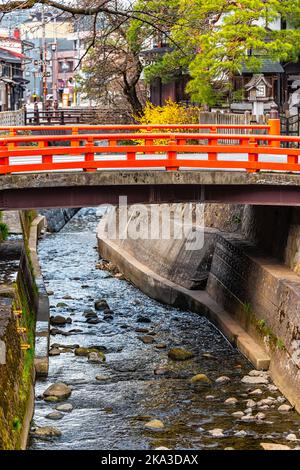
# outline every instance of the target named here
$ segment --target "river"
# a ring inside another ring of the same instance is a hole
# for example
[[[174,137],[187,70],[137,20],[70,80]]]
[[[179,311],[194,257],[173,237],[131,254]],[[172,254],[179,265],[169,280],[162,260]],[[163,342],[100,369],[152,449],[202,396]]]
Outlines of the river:
[[[50,343],[67,345],[76,344],[82,347],[101,346],[105,349],[106,363],[91,364],[86,357],[75,356],[73,349],[50,358],[49,377],[36,381],[36,400],[33,427],[53,426],[61,431],[61,437],[42,439],[32,436],[28,449],[121,449],[154,449],[160,447],[171,449],[259,449],[261,442],[272,442],[296,446],[293,435],[300,439],[300,416],[295,412],[279,412],[278,407],[285,401],[272,383],[252,386],[242,383],[241,379],[253,369],[250,363],[234,349],[206,318],[163,305],[149,298],[127,281],[113,277],[109,272],[97,269],[96,229],[100,216],[95,209],[83,209],[58,233],[45,235],[39,243],[39,257],[46,285],[50,295],[51,315],[63,315],[72,319],[72,323],[60,328],[65,332],[76,330],[67,336],[52,335]],[[66,402],[72,404],[74,410],[60,415],[55,422],[47,416],[56,409],[57,404],[44,401],[42,394],[48,386],[57,382],[64,382],[72,387],[72,393]],[[94,325],[87,322],[83,312],[94,308],[94,300],[106,298],[113,315],[97,312],[100,322]],[[193,359],[180,362],[169,359],[168,352],[171,347],[183,347],[195,355]],[[146,423],[154,419],[160,420],[165,427],[156,431],[147,428]],[[190,378],[199,373],[206,374],[210,382],[202,381],[192,384]],[[153,336],[153,344],[144,344],[140,337]],[[247,420],[232,414],[241,411],[251,417]],[[228,381],[215,382],[221,376],[229,377]],[[261,399],[268,399],[267,404],[261,403]],[[238,399],[234,400],[224,403],[228,398]]]

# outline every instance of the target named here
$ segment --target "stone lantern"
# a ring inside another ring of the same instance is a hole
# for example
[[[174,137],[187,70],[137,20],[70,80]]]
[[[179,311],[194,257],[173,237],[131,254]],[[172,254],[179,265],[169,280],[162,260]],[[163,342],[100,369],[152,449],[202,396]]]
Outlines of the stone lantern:
[[[248,95],[248,101],[252,103],[252,113],[254,117],[255,115],[258,122],[260,117],[264,115],[264,104],[267,102],[273,101],[272,90],[272,86],[266,79],[263,74],[254,74],[251,80],[246,84],[245,89]]]

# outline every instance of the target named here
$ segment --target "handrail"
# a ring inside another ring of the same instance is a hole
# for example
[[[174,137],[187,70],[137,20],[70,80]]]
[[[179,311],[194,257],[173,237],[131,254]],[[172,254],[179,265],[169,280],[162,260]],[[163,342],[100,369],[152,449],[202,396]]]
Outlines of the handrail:
[[[279,126],[276,119],[267,126],[244,126],[245,130],[255,130],[263,128],[269,131],[269,134],[237,133],[229,134],[215,132],[222,129],[241,130],[241,125],[167,125],[155,126],[157,133],[151,132],[154,126],[75,126],[70,126],[71,133],[60,135],[19,135],[25,127],[9,128],[9,135],[0,136],[0,174],[24,172],[63,170],[74,170],[93,171],[104,169],[134,169],[141,170],[147,168],[174,170],[190,168],[229,169],[242,169],[252,173],[262,170],[300,172],[299,156],[300,148],[282,148],[281,144],[287,142],[294,144],[300,144],[300,137],[275,135],[271,133]],[[178,128],[185,130],[207,130],[211,132],[198,133],[178,132]],[[271,156],[273,161],[262,161],[261,155]],[[82,129],[89,131],[100,131],[96,133],[79,134]],[[48,130],[67,129],[67,126],[52,127]],[[31,157],[39,157],[38,161],[28,161]],[[47,126],[39,126],[33,128],[41,130]],[[145,129],[149,132],[131,132]],[[176,130],[176,132],[166,132],[166,130]],[[17,162],[13,157],[20,157]],[[227,155],[225,161],[222,153]],[[283,160],[276,157],[284,156]],[[117,133],[116,131],[130,131]],[[111,130],[115,133],[105,132]]]
[[[10,131],[15,133],[25,131],[43,131],[47,130],[51,131],[55,130],[57,131],[76,130],[77,132],[81,130],[94,130],[98,131],[113,130],[111,131],[132,130],[146,130],[150,132],[163,129],[170,130],[174,129],[182,130],[186,129],[190,130],[211,129],[215,130],[224,129],[233,130],[237,129],[244,130],[262,130],[269,131],[272,125],[259,125],[261,124],[253,125],[240,125],[236,124],[232,125],[222,124],[170,124],[144,125],[87,125],[79,124],[77,125],[59,125],[55,126],[47,125],[23,126],[13,127],[15,126],[0,126],[0,131]]]

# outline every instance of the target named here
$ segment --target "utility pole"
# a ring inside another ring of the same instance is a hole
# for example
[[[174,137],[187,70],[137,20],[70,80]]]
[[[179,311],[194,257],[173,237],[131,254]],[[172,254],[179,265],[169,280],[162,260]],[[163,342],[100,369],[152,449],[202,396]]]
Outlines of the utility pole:
[[[45,10],[45,6],[43,3],[42,8],[42,75],[43,97],[43,109],[45,110],[46,106],[47,88],[47,48],[46,41]]]

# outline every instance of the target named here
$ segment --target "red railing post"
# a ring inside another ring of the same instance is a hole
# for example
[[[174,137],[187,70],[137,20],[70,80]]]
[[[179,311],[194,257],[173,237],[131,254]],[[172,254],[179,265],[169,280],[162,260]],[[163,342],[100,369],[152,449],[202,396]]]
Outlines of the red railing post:
[[[270,127],[269,130],[269,134],[278,136],[281,135],[281,124],[279,116],[278,111],[277,105],[273,105],[271,108],[270,117],[268,123]],[[280,146],[280,142],[276,141],[271,141],[271,145],[272,147],[276,147]]]
[[[208,160],[211,161],[216,161],[217,159],[217,154],[216,152],[212,152],[208,151]],[[215,146],[219,143],[218,142],[217,138],[213,138],[208,140],[208,145],[211,146]],[[211,127],[210,132],[210,134],[217,134],[217,128],[215,127]]]
[[[257,150],[255,153],[254,151],[248,154],[248,161],[251,162],[258,162],[258,154]],[[257,147],[257,142],[254,138],[250,138],[249,141],[249,146],[255,148]],[[249,168],[248,167],[247,172],[252,173],[259,172],[259,170],[254,168]]]
[[[85,162],[94,162],[94,157],[93,146],[94,140],[93,142],[93,137],[89,137],[87,140],[87,143],[85,147],[86,152],[85,155]],[[96,172],[96,168],[92,167],[87,167],[83,169],[86,172]]]
[[[75,128],[72,128],[72,135],[78,135],[79,133],[79,129],[77,127],[73,127]],[[76,147],[77,145],[77,141],[72,139],[71,142],[71,147]]]
[[[177,171],[179,168],[177,162],[177,150],[170,150],[168,151],[167,152],[167,163],[166,170],[169,171]],[[176,146],[176,138],[173,136],[171,136],[169,141],[168,144],[169,145],[174,146],[172,145]]]
[[[49,155],[47,154],[43,155],[42,153],[42,163],[45,164],[52,164],[53,162],[53,155]],[[44,144],[40,147],[42,148],[48,148],[49,146],[49,142],[47,141],[41,142],[41,144]]]
[[[5,167],[9,166],[9,157],[8,156],[4,156],[0,157],[0,173],[1,174],[6,174],[10,172],[6,170],[5,169],[4,171],[2,167],[6,166]],[[0,150],[3,151],[8,151],[8,146],[6,143],[2,142],[0,142]]]

